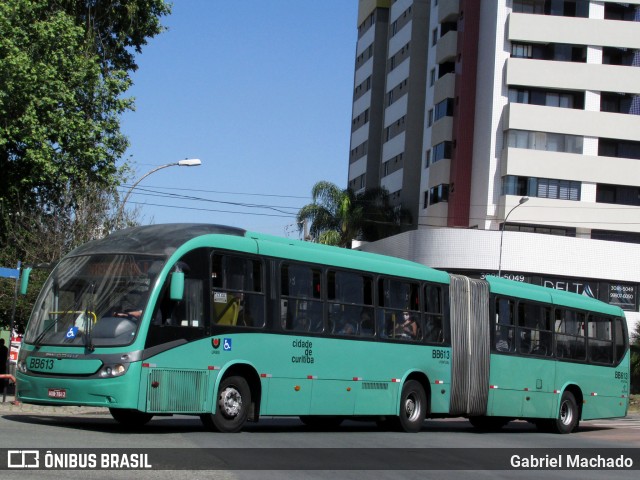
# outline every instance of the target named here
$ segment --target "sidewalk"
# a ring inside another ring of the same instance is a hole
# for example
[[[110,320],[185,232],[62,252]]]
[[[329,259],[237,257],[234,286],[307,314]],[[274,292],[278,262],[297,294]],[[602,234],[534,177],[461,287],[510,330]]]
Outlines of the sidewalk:
[[[67,406],[47,406],[27,404],[19,402],[16,403],[14,395],[7,395],[4,404],[2,401],[2,395],[0,392],[0,415],[13,414],[27,414],[50,415],[78,415],[101,414],[109,415],[109,411],[107,408],[93,407]]]

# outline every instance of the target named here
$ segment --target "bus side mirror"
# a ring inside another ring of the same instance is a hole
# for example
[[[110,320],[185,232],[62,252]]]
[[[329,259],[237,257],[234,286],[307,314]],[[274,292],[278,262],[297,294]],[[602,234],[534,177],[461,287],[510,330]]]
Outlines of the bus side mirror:
[[[22,270],[22,271],[20,283],[20,294],[22,295],[26,295],[28,288],[29,277],[32,270],[31,266],[26,268]]]
[[[171,274],[170,293],[170,300],[182,300],[184,295],[184,289],[185,281],[184,272],[174,272]]]

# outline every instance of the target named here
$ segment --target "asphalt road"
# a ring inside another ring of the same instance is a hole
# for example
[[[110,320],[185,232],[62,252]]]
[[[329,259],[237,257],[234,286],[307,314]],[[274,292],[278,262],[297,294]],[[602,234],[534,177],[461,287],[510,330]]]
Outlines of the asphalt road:
[[[579,432],[569,435],[542,434],[527,422],[512,422],[500,432],[490,433],[477,432],[465,419],[428,420],[420,433],[414,434],[379,430],[374,422],[346,422],[339,428],[326,431],[310,431],[296,418],[267,418],[256,424],[251,424],[240,434],[219,434],[206,431],[196,416],[155,417],[145,428],[123,430],[105,411],[68,407],[61,409],[0,405],[0,455],[5,456],[11,451],[39,451],[41,463],[47,451],[67,460],[70,454],[96,455],[98,465],[103,452],[144,452],[154,449],[149,460],[153,468],[133,471],[85,469],[30,470],[14,468],[0,472],[2,478],[106,478],[179,478],[267,479],[408,478],[469,478],[469,471],[473,471],[473,478],[548,478],[613,479],[637,478],[638,470],[597,471],[591,468],[584,470],[528,470],[514,469],[486,470],[496,452],[500,458],[516,454],[520,457],[534,453],[538,456],[574,453],[600,454],[607,456],[631,455],[640,468],[640,415],[618,420],[582,422]],[[158,470],[171,462],[179,462],[180,468],[193,470]],[[216,465],[215,470],[204,470],[203,464]],[[7,466],[7,458],[0,458],[0,465]]]

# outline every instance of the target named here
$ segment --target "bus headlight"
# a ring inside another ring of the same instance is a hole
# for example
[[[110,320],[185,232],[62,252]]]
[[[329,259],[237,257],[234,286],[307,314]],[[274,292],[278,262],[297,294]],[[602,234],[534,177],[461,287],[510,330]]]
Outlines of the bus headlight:
[[[106,378],[117,377],[123,375],[126,371],[126,367],[122,364],[115,364],[113,365],[106,365],[101,368],[100,372],[100,376]]]
[[[24,360],[20,360],[17,364],[17,370],[21,372],[22,373],[27,373],[27,368],[26,363]]]

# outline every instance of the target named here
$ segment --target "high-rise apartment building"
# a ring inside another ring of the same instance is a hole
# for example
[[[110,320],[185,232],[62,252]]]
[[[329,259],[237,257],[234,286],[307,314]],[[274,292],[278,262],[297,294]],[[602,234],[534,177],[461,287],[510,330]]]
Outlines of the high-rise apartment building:
[[[412,211],[413,223],[404,233],[360,248],[409,258],[438,268],[480,276],[499,273],[516,279],[584,293],[624,307],[632,325],[639,319],[638,290],[640,286],[640,0],[625,2],[578,0],[360,0],[348,186],[355,190],[385,186],[397,204]]]

